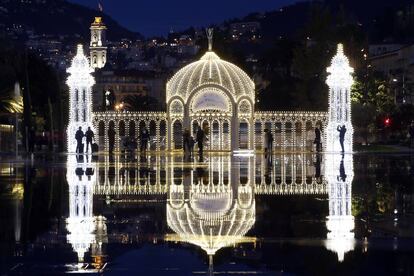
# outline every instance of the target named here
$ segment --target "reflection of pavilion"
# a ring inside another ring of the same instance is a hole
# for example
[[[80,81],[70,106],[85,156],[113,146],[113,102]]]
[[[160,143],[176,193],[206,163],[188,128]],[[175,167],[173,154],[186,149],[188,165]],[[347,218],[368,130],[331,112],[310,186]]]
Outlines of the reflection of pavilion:
[[[354,226],[351,210],[351,186],[353,175],[352,156],[346,154],[342,160],[341,155],[291,155],[274,156],[272,165],[259,155],[239,159],[228,155],[209,155],[205,163],[186,163],[181,161],[181,157],[167,156],[150,156],[138,163],[123,162],[117,155],[112,161],[105,157],[102,163],[78,162],[74,159],[68,161],[68,181],[70,189],[70,215],[68,219],[68,239],[81,260],[91,245],[95,262],[99,263],[103,255],[102,244],[107,242],[105,219],[92,214],[93,194],[109,196],[145,196],[152,195],[165,196],[167,200],[167,210],[166,214],[167,224],[176,233],[165,236],[167,240],[182,241],[199,246],[211,256],[221,248],[244,242],[251,242],[255,239],[245,236],[255,223],[256,214],[255,195],[329,195],[329,215],[327,219],[328,239],[326,243],[327,248],[338,253],[338,260],[343,260],[345,253],[353,249],[354,240],[352,231]]]
[[[190,184],[200,180],[205,184],[211,183],[218,184],[239,183],[252,185],[254,194],[284,195],[295,194],[328,194],[326,178],[320,172],[324,164],[315,161],[315,157],[309,154],[291,154],[274,156],[273,165],[269,166],[264,158],[259,155],[240,162],[227,155],[209,157],[203,167],[197,167],[197,165],[186,164],[173,157],[156,155],[148,158],[147,162],[142,162],[133,165],[123,162],[121,157],[117,156],[110,162],[108,157],[104,157],[105,161],[97,170],[98,181],[94,188],[94,194],[116,195],[167,194],[171,184],[181,184],[186,173],[190,173]],[[202,169],[203,178],[196,179]]]
[[[168,226],[178,235],[167,235],[167,240],[171,240],[187,242],[201,247],[209,255],[213,255],[221,248],[238,243],[253,240],[244,236],[255,223],[255,201],[252,187],[249,185],[240,185],[234,188],[229,185],[220,184],[216,186],[211,183],[207,185],[200,184],[178,185],[173,185],[169,191],[167,207],[167,220]]]

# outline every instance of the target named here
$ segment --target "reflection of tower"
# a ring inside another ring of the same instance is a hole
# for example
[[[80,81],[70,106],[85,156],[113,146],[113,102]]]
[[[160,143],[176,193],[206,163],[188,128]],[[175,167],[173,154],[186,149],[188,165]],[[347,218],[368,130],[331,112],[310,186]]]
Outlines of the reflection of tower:
[[[67,80],[67,84],[69,87],[69,123],[67,131],[68,139],[68,152],[75,152],[76,146],[75,134],[79,127],[82,127],[82,131],[86,131],[87,127],[91,127],[93,131],[92,120],[92,87],[94,83],[94,79],[91,75],[92,70],[86,57],[84,54],[82,45],[77,45],[77,55],[73,58],[71,66],[67,71],[70,75]]]
[[[67,227],[68,233],[67,238],[68,242],[72,244],[73,249],[77,253],[79,262],[83,262],[85,253],[89,250],[90,245],[94,244],[95,252],[92,252],[93,257],[98,256],[103,256],[102,249],[102,243],[107,241],[106,232],[105,218],[101,217],[93,217],[93,187],[96,181],[95,166],[87,161],[81,160],[76,160],[77,156],[69,156],[67,166],[67,179],[69,187],[69,216],[67,219]]]
[[[102,17],[95,17],[94,22],[92,23],[90,28],[91,32],[90,51],[90,55],[91,67],[95,69],[104,67],[106,63],[107,50],[106,43],[106,27],[102,20]]]
[[[325,166],[326,170],[325,172],[328,183],[329,195],[329,215],[327,218],[327,228],[329,232],[327,236],[326,246],[328,249],[337,253],[339,261],[343,261],[345,253],[354,249],[354,235],[353,231],[354,227],[354,218],[352,215],[352,191],[353,169],[353,160],[352,155],[327,155],[326,157]]]
[[[345,125],[346,129],[344,144],[344,150],[352,152],[353,136],[353,128],[351,120],[351,86],[353,82],[352,75],[353,69],[349,64],[348,58],[344,55],[343,48],[343,44],[338,45],[337,53],[333,58],[330,66],[327,70],[329,75],[326,81],[329,87],[329,108],[327,132],[327,139],[326,148],[328,152],[339,152],[341,149],[339,138],[338,126],[341,126]]]

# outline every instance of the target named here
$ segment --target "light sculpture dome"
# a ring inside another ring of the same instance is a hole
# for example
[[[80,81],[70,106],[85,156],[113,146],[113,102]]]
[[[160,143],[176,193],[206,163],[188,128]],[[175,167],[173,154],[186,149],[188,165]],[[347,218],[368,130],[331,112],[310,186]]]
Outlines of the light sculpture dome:
[[[237,66],[229,62],[220,59],[218,55],[212,51],[207,51],[201,58],[201,59],[190,64],[181,69],[167,82],[166,94],[167,102],[168,104],[172,98],[177,96],[183,100],[185,104],[192,94],[198,92],[204,88],[213,87],[223,90],[232,98],[233,102],[237,103],[241,97],[245,96],[252,100],[254,104],[255,90],[255,85],[251,78],[241,69]]]

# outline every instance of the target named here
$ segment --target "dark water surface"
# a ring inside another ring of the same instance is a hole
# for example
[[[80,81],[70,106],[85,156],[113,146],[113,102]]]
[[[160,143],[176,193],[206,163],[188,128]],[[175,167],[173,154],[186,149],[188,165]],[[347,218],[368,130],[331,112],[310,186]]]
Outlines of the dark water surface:
[[[414,275],[414,155],[383,155],[375,154],[337,155],[285,154],[266,158],[262,155],[238,156],[216,154],[207,156],[202,162],[183,162],[180,155],[152,155],[130,158],[101,156],[97,157],[55,156],[37,157],[33,160],[16,160],[5,157],[0,157],[0,271],[2,275],[49,275],[72,272],[79,273],[97,273],[112,275],[373,275]]]

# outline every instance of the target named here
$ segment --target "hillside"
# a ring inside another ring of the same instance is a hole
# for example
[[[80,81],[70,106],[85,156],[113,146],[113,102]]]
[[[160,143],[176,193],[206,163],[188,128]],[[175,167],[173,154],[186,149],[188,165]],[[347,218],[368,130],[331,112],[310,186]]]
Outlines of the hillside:
[[[111,40],[118,40],[122,38],[134,39],[143,37],[140,34],[132,32],[121,26],[109,16],[104,14],[99,14],[99,12],[86,7],[68,2],[64,0],[37,0],[27,1],[5,0],[0,0],[0,23],[8,27],[15,25],[22,25],[25,30],[34,30],[36,34],[57,35],[79,35],[86,40],[89,36],[89,27],[95,16],[99,15],[103,16],[105,24],[108,26],[108,38]]]
[[[412,0],[399,0],[389,1],[367,0],[327,0],[323,1],[305,1],[290,5],[278,10],[260,14],[254,13],[242,18],[230,20],[224,23],[226,25],[233,22],[250,21],[257,21],[261,23],[263,39],[268,39],[282,36],[293,36],[297,34],[298,30],[304,30],[308,29],[310,20],[321,15],[329,15],[331,20],[335,19],[332,23],[341,24],[345,23],[358,24],[366,31],[371,40],[377,42],[386,40],[390,38],[402,42],[412,42],[414,33],[414,4]],[[338,22],[339,19],[344,22]]]

